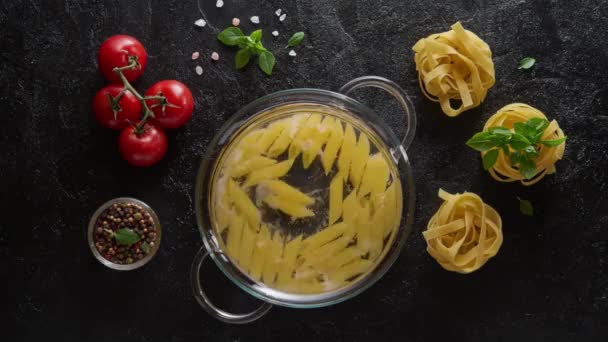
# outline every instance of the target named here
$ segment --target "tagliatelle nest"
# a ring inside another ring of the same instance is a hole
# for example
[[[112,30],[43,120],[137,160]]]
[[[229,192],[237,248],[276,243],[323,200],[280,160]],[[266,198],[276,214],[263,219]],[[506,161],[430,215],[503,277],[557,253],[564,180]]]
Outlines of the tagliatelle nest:
[[[470,273],[480,268],[492,257],[497,254],[503,240],[501,219],[498,213],[491,207],[482,201],[478,195],[468,192],[461,194],[450,194],[440,189],[439,196],[444,202],[436,213],[430,220],[426,230],[423,235],[427,243],[427,251],[444,269],[461,273]]]
[[[439,102],[444,113],[449,116],[456,116],[466,110],[476,107],[485,99],[487,92],[495,83],[495,74],[491,50],[487,44],[471,31],[465,30],[458,21],[452,26],[450,31],[431,35],[418,41],[414,46],[416,68],[418,72],[420,86],[426,97],[435,102]],[[449,100],[460,100],[462,104],[457,108],[452,107]]]
[[[551,147],[542,144],[538,144],[538,156],[534,159],[538,173],[531,179],[527,180],[521,173],[517,166],[513,166],[509,157],[500,149],[496,163],[488,170],[494,179],[501,182],[510,182],[519,181],[524,185],[532,185],[538,182],[548,174],[552,174],[556,172],[555,163],[562,158],[565,150],[565,142],[557,146]],[[526,104],[520,103],[514,103],[506,106],[497,111],[484,125],[484,131],[488,131],[491,127],[504,127],[512,130],[516,122],[525,122],[532,118],[538,118],[547,119],[545,115],[537,109]],[[541,140],[551,140],[563,138],[564,134],[557,121],[552,120],[547,127],[541,137]],[[482,152],[482,157],[487,152]]]

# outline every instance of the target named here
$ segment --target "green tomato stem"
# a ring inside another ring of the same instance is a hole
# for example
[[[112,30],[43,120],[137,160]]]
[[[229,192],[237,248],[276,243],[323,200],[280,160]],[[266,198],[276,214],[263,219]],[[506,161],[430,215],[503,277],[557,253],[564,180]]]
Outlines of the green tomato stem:
[[[150,117],[154,117],[153,113],[146,103],[146,100],[153,99],[161,100],[165,99],[164,96],[158,96],[144,97],[132,86],[123,73],[124,70],[129,70],[134,68],[138,65],[137,61],[133,60],[127,65],[122,67],[117,67],[112,70],[118,74],[123,84],[124,88],[132,93],[141,103],[144,109],[144,113],[142,118],[139,123],[135,127],[135,133],[138,135],[143,133],[143,128]]]

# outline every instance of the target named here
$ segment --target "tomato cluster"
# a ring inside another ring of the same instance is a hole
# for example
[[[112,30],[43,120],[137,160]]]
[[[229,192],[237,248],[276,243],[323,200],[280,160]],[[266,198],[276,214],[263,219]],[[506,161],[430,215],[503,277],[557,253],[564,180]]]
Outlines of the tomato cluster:
[[[98,66],[103,76],[111,83],[98,91],[93,100],[93,109],[96,119],[102,126],[121,131],[119,138],[119,149],[123,158],[132,165],[144,167],[151,166],[163,158],[167,150],[167,137],[163,129],[175,129],[180,127],[188,121],[192,115],[193,109],[193,98],[189,89],[181,82],[174,80],[164,80],[156,83],[149,88],[142,97],[130,83],[142,75],[147,63],[147,54],[143,45],[133,37],[125,35],[116,35],[110,37],[101,44],[98,54]]]

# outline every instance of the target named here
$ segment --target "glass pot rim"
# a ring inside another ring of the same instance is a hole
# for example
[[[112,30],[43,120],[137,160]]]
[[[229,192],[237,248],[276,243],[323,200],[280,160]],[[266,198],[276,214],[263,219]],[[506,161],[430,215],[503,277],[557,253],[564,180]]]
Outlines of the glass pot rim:
[[[312,88],[295,88],[274,92],[261,97],[240,108],[218,131],[207,149],[199,167],[195,187],[195,207],[198,229],[201,234],[205,248],[218,267],[230,280],[247,293],[268,303],[295,308],[312,308],[333,305],[353,297],[367,289],[382,277],[394,263],[412,229],[415,195],[414,183],[410,163],[404,147],[389,126],[385,124],[373,110],[347,95],[327,90]],[[234,265],[224,253],[212,231],[208,210],[207,195],[216,161],[214,157],[238,128],[243,126],[240,121],[244,123],[276,106],[298,102],[310,102],[338,107],[361,119],[390,147],[398,170],[402,188],[402,195],[405,199],[402,211],[401,223],[396,232],[396,236],[383,259],[379,261],[369,273],[349,286],[325,293],[315,294],[296,294],[279,291],[253,281]]]

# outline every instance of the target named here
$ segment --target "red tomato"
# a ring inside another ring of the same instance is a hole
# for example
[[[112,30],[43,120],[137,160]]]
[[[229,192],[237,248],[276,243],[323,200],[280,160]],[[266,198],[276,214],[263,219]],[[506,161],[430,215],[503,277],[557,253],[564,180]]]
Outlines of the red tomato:
[[[150,122],[164,128],[172,129],[181,127],[185,122],[189,120],[192,115],[193,109],[193,98],[189,89],[181,82],[174,80],[163,80],[151,86],[145,93],[145,97],[161,95],[166,98],[166,102],[158,100],[148,100],[147,104],[151,109],[155,116]]]
[[[147,167],[157,163],[163,158],[167,150],[167,136],[163,130],[147,123],[143,128],[143,132],[138,135],[135,131],[135,127],[129,126],[122,131],[119,137],[119,149],[123,158],[132,165],[142,167]]]
[[[93,111],[98,122],[103,126],[113,129],[123,129],[130,125],[128,121],[135,122],[140,121],[142,113],[142,103],[130,92],[126,90],[115,104],[113,100],[125,88],[121,85],[108,85],[97,92],[93,101]],[[113,109],[118,110],[115,117]]]
[[[101,72],[106,79],[114,83],[121,83],[119,76],[112,70],[116,67],[121,67],[129,65],[133,59],[139,64],[135,68],[123,71],[124,75],[130,83],[141,76],[145,68],[147,60],[147,54],[144,47],[139,41],[132,37],[127,35],[114,35],[105,40],[99,48],[98,57],[98,65]]]

